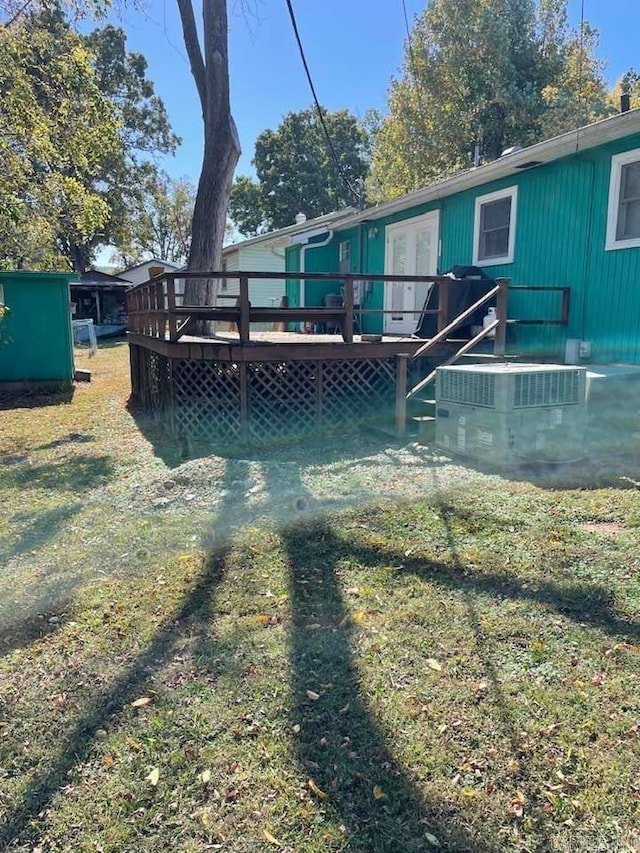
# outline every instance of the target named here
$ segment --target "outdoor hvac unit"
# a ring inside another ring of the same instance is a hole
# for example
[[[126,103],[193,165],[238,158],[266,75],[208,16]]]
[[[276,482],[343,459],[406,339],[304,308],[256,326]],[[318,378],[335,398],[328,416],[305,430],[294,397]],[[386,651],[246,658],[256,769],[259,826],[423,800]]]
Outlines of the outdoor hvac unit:
[[[585,422],[585,399],[586,369],[576,366],[501,363],[492,365],[451,366],[438,368],[436,376],[436,445],[446,451],[464,455],[480,462],[506,467],[544,462],[566,462],[582,457]]]

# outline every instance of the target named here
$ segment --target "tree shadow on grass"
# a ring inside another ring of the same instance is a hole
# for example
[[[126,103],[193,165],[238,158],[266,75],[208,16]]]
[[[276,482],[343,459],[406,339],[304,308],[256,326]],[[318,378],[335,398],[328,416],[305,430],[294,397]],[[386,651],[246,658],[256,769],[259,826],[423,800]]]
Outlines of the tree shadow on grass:
[[[360,694],[359,677],[352,655],[355,629],[344,601],[337,573],[337,564],[345,554],[344,542],[337,540],[327,520],[313,516],[314,503],[303,484],[298,469],[287,466],[285,487],[281,471],[278,477],[272,466],[265,466],[265,476],[275,503],[283,490],[294,499],[300,521],[283,525],[279,534],[289,562],[289,592],[292,622],[290,645],[293,701],[292,726],[299,726],[296,742],[298,760],[323,808],[340,824],[345,835],[340,849],[365,853],[406,853],[436,849],[489,853],[497,848],[462,827],[456,808],[442,800],[423,797],[393,755],[392,743],[370,712]]]
[[[325,808],[345,827],[346,837],[343,849],[365,853],[407,853],[434,849],[436,844],[450,851],[488,851],[497,849],[463,827],[456,808],[442,800],[422,796],[393,755],[393,742],[375,720],[360,695],[358,672],[352,658],[354,627],[344,602],[336,574],[336,563],[344,553],[327,523],[314,520],[285,530],[280,534],[290,562],[290,593],[292,616],[291,657],[294,701],[293,722],[301,727],[297,740],[298,759],[304,772],[326,795]]]
[[[16,465],[0,471],[0,486],[7,488],[30,488],[73,491],[89,489],[104,483],[114,474],[114,466],[111,457],[106,455],[97,456],[86,454],[82,454],[58,463],[49,463],[38,465]]]
[[[470,836],[460,825],[455,808],[443,801],[424,800],[392,756],[392,742],[375,721],[360,696],[357,669],[352,658],[354,631],[335,570],[342,560],[357,561],[363,568],[396,565],[399,572],[416,574],[431,583],[461,593],[477,653],[489,687],[487,697],[495,709],[495,719],[510,744],[510,750],[520,769],[513,782],[525,793],[537,823],[537,836],[544,849],[551,849],[546,827],[547,819],[538,800],[535,782],[530,776],[514,709],[503,689],[496,663],[494,644],[485,633],[477,608],[477,593],[537,602],[582,624],[587,623],[610,634],[634,640],[640,635],[639,625],[621,618],[611,606],[609,592],[599,585],[579,584],[559,585],[549,580],[534,586],[503,572],[484,574],[467,570],[460,555],[453,525],[454,509],[443,499],[436,484],[435,508],[442,521],[450,556],[449,564],[412,559],[394,548],[373,548],[337,537],[328,521],[312,517],[284,527],[280,535],[289,560],[292,620],[291,655],[294,701],[293,724],[301,726],[297,742],[298,758],[305,774],[328,796],[323,804],[346,828],[345,849],[370,853],[396,853],[430,849],[426,832],[436,836],[444,848],[452,851],[493,850],[485,839]],[[295,469],[288,468],[288,492],[298,495],[298,507],[313,506]],[[272,493],[282,492],[282,481],[272,477]]]
[[[44,389],[0,391],[0,411],[27,408],[39,408],[70,403],[74,397],[75,386],[49,390]]]
[[[10,845],[26,841],[37,833],[36,819],[48,806],[55,795],[68,781],[68,773],[85,760],[95,745],[97,729],[117,726],[119,713],[139,696],[154,673],[163,666],[175,645],[185,631],[192,631],[195,623],[207,623],[211,618],[217,590],[224,578],[227,558],[230,548],[229,533],[233,530],[235,523],[235,509],[223,505],[220,512],[218,546],[209,556],[199,577],[176,611],[168,614],[161,628],[145,650],[125,672],[105,689],[94,696],[50,761],[47,768],[29,784],[20,802],[0,828],[0,845],[4,850]],[[231,483],[244,473],[244,466],[228,463],[224,481]]]

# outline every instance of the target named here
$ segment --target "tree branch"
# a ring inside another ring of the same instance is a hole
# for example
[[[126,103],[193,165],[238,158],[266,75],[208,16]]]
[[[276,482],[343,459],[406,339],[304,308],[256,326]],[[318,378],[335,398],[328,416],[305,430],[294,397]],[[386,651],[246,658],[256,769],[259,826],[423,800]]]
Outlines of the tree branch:
[[[208,105],[206,72],[199,41],[193,8],[191,0],[177,0],[182,24],[185,45],[189,59],[192,74],[194,78],[201,103],[204,118],[208,110]]]

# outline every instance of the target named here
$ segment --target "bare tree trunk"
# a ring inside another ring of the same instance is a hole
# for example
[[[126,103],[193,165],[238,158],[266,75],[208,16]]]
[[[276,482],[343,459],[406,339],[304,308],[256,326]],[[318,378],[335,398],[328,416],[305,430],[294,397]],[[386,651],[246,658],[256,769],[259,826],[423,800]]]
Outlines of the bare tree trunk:
[[[240,155],[238,134],[230,112],[226,0],[202,0],[203,14],[203,52],[200,46],[191,0],[177,0],[182,22],[185,43],[202,108],[204,128],[204,153],[193,218],[191,247],[187,267],[193,271],[220,270],[229,194],[234,171]],[[199,305],[214,305],[217,293],[217,281],[209,279],[193,279],[186,282],[185,303]]]

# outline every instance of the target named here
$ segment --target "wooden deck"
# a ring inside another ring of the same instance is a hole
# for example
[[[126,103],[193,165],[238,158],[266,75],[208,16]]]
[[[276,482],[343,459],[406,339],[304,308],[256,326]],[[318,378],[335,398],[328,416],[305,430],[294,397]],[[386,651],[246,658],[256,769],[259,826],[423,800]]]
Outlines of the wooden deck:
[[[394,424],[398,435],[404,435],[408,411],[423,403],[423,391],[434,379],[437,366],[454,362],[482,343],[493,351],[493,357],[504,358],[508,319],[507,306],[509,283],[506,278],[487,283],[477,300],[459,313],[448,311],[456,281],[446,276],[392,276],[368,274],[363,278],[404,286],[428,282],[437,296],[435,308],[424,306],[419,316],[431,315],[434,335],[429,339],[392,335],[371,339],[355,332],[371,314],[378,314],[384,328],[386,315],[399,313],[391,308],[363,308],[354,304],[354,287],[364,276],[327,273],[254,273],[225,271],[164,273],[128,292],[132,395],[164,422],[175,437],[212,440],[225,446],[267,444],[307,433],[350,428],[365,424]],[[249,300],[249,280],[267,278],[320,280],[340,290],[343,307],[304,306],[271,308],[253,307]],[[177,302],[175,278],[215,279],[239,278],[239,297],[212,307]],[[275,330],[293,325],[337,328],[339,332],[327,335]],[[561,316],[557,319],[524,321],[539,323],[565,323],[568,315],[568,288],[541,288],[558,291],[562,297]],[[492,323],[479,325],[478,314],[493,299],[497,316]],[[223,330],[208,338],[192,334],[210,323]],[[454,339],[463,327],[475,327],[471,340]],[[257,330],[267,324],[273,324],[273,331]]]
[[[401,354],[412,356],[427,341],[409,336],[383,336],[380,342],[363,341],[361,335],[354,335],[352,342],[345,342],[340,334],[310,334],[295,332],[269,331],[252,331],[250,341],[241,341],[237,332],[227,331],[208,337],[184,335],[177,341],[146,336],[130,332],[128,337],[131,344],[138,344],[170,358],[232,362],[323,360],[350,360],[392,358]]]

